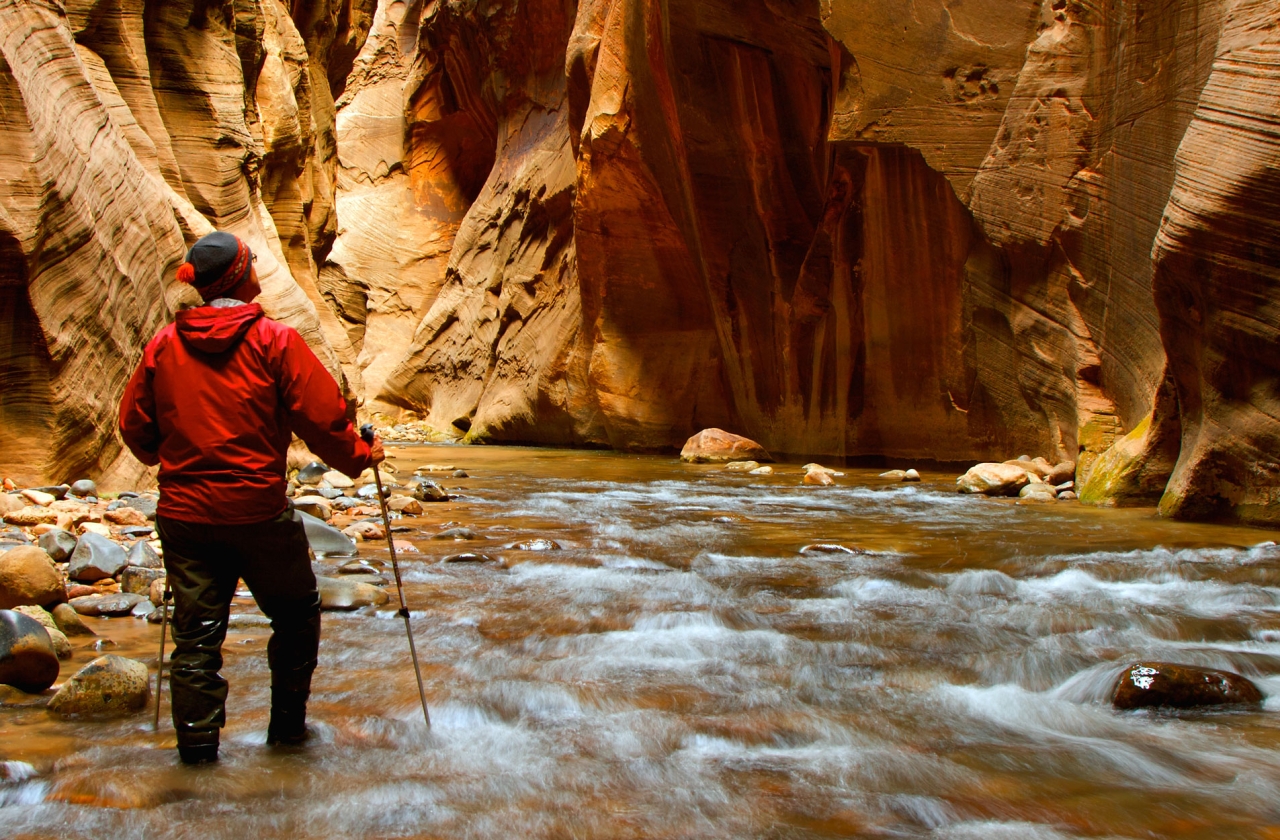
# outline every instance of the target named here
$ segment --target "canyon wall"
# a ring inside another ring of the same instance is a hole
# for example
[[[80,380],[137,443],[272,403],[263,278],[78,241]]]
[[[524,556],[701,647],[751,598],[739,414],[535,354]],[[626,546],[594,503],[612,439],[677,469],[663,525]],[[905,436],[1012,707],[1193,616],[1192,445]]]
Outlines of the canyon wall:
[[[180,305],[171,277],[185,245],[213,224],[242,233],[266,256],[268,311],[300,327],[368,416],[420,421],[432,434],[456,439],[670,450],[703,426],[720,426],[755,438],[776,453],[967,462],[1026,454],[1078,460],[1083,496],[1096,504],[1159,503],[1168,515],[1275,524],[1280,515],[1277,404],[1277,253],[1280,0],[915,0],[909,8],[879,0],[375,0],[189,2],[0,0],[5,145],[0,146],[0,298],[11,334],[0,363],[0,467],[52,478],[130,470],[109,427],[112,404],[144,340]]]

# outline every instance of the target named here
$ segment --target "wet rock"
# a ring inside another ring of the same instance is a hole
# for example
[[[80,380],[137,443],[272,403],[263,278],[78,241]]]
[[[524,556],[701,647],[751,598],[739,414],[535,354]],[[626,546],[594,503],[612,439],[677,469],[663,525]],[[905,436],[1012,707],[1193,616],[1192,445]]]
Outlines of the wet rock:
[[[311,548],[317,555],[334,556],[349,556],[357,554],[356,542],[335,528],[312,516],[297,510],[297,515],[302,518],[308,541]]]
[[[392,497],[388,502],[388,506],[389,510],[399,512],[407,516],[416,516],[423,513],[423,509],[420,501],[410,497],[398,495]]]
[[[903,481],[906,477],[906,471],[902,470],[891,470],[880,474],[878,477],[893,481]]]
[[[1049,485],[1042,482],[1032,483],[1025,486],[1020,490],[1018,495],[1023,501],[1034,502],[1051,502],[1056,501],[1057,492]]]
[[[451,475],[453,478],[462,479],[470,477],[468,473],[464,470],[459,469],[452,472]]]
[[[71,584],[67,586],[66,597],[69,599],[91,595],[101,594],[100,590],[96,587],[84,584]]]
[[[1249,680],[1232,672],[1160,662],[1139,662],[1130,666],[1117,680],[1112,699],[1115,708],[1125,710],[1150,707],[1191,708],[1208,706],[1258,704],[1263,700],[1262,692]]]
[[[907,470],[903,479],[905,482],[918,482],[922,480],[919,472],[915,468]]]
[[[163,621],[167,621],[171,624],[173,620],[174,609],[171,603],[168,607],[162,607],[152,604],[157,607],[146,617],[146,623],[160,625]]]
[[[441,502],[449,500],[449,495],[441,486],[434,481],[421,479],[412,484],[412,492],[413,498],[421,502]]]
[[[423,464],[414,469],[415,474],[425,474],[447,472],[452,472],[458,469],[455,465]]]
[[[802,469],[805,473],[809,472],[820,471],[829,473],[834,477],[843,477],[846,473],[840,472],[816,462],[812,462],[804,465]]]
[[[80,616],[70,604],[63,603],[53,607],[50,613],[58,629],[65,635],[69,637],[78,636],[96,636],[95,632],[84,623]]]
[[[148,598],[154,606],[161,606],[164,602],[164,596],[167,580],[164,576],[151,583],[148,593]]]
[[[1068,481],[1054,486],[1055,491],[1059,492],[1059,493],[1075,489],[1075,485],[1074,481]]]
[[[318,461],[314,461],[299,470],[296,477],[298,483],[304,485],[316,485],[320,483],[329,469],[326,465]]]
[[[383,524],[367,521],[354,523],[341,532],[350,538],[370,541],[386,539],[387,535]]]
[[[35,489],[27,489],[20,492],[21,496],[28,500],[31,504],[46,508],[58,499],[54,495]]]
[[[562,546],[553,540],[542,538],[536,538],[534,539],[522,541],[508,546],[508,550],[529,551],[537,552],[554,551],[562,550]]]
[[[110,654],[95,659],[70,678],[49,702],[48,707],[51,712],[60,716],[101,716],[127,714],[141,711],[146,707],[150,696],[150,681],[147,667],[140,662]]]
[[[154,534],[155,529],[151,526],[130,526],[119,529],[122,536],[137,539],[150,539]]]
[[[47,699],[39,693],[31,694],[9,685],[0,684],[0,708],[39,708],[47,705]]]
[[[86,532],[80,538],[70,559],[67,571],[69,578],[79,582],[90,583],[117,575],[127,564],[127,556],[123,548],[111,540],[94,532]]]
[[[321,520],[329,520],[332,516],[332,510],[327,499],[317,495],[308,495],[296,498],[293,502],[295,509]]]
[[[138,541],[130,548],[127,555],[128,566],[146,569],[163,569],[163,562],[157,551],[147,541]]]
[[[1016,593],[1017,583],[1012,577],[996,570],[972,570],[955,575],[947,585],[947,592],[964,596],[1010,596]]]
[[[27,605],[45,606],[65,601],[65,590],[61,576],[50,557],[43,549],[32,546],[19,546],[0,555],[0,609],[9,609],[16,606]]]
[[[743,461],[732,461],[725,464],[724,471],[735,472],[749,472],[760,467],[759,462],[751,460]]]
[[[143,511],[128,506],[105,512],[102,518],[106,521],[119,526],[143,526],[147,525],[148,520]]]
[[[356,575],[345,576],[341,579],[345,581],[361,583],[367,584],[379,587],[387,585],[388,580],[382,576],[377,574],[360,574]]]
[[[120,583],[122,592],[135,594],[149,597],[151,587],[155,581],[163,579],[166,575],[165,570],[161,568],[141,567],[129,565],[121,572]]]
[[[806,472],[802,481],[805,485],[826,486],[834,485],[835,481],[832,471],[822,470],[812,470]]]
[[[372,484],[368,484],[358,489],[356,494],[358,498],[369,500],[376,500],[378,497],[377,487]]]
[[[71,485],[64,484],[50,486],[40,486],[29,489],[36,491],[52,496],[55,501],[66,499]]]
[[[364,562],[345,564],[338,569],[338,574],[343,575],[377,574],[377,570]]]
[[[432,539],[439,540],[452,540],[459,541],[478,540],[483,538],[470,529],[465,527],[457,527],[444,530],[432,536]]]
[[[688,439],[681,452],[681,461],[696,463],[719,463],[750,460],[761,462],[773,462],[773,458],[761,445],[747,438],[715,428],[710,428],[702,431]]]
[[[815,543],[804,546],[800,550],[800,554],[847,554],[852,555],[866,553],[863,549],[848,547],[840,544],[826,543]]]
[[[1076,463],[1072,461],[1066,461],[1055,465],[1044,478],[1046,482],[1052,485],[1057,486],[1067,482],[1074,483],[1076,468]]]
[[[352,610],[368,606],[379,606],[389,602],[389,596],[381,589],[368,583],[354,582],[337,578],[317,576],[317,585],[321,599],[322,610]]]
[[[0,610],[0,682],[28,693],[39,693],[51,686],[58,676],[59,670],[58,658],[51,639],[45,628],[33,618],[11,610]]]
[[[336,511],[345,512],[364,505],[363,500],[351,497],[341,496],[331,500],[331,506]]]
[[[419,550],[415,544],[402,540],[393,540],[392,543],[397,554],[406,554],[419,553]]]
[[[765,465],[749,471],[750,475],[764,476],[765,475],[772,475],[774,472],[773,467]]]
[[[342,490],[352,488],[355,486],[354,480],[341,472],[334,470],[329,470],[323,474],[322,480],[332,488]]]
[[[336,499],[344,497],[344,491],[342,490],[330,487],[320,487],[316,489],[315,494],[331,503]]]
[[[147,520],[154,521],[157,515],[158,501],[155,497],[148,495],[140,495],[135,497],[125,500],[125,507],[134,509],[142,513]],[[130,522],[120,524],[146,524],[144,523]]]
[[[1006,464],[983,463],[973,467],[957,480],[957,487],[960,493],[981,494],[992,496],[1016,495],[1031,481],[1027,471],[1021,464]]]
[[[18,606],[14,611],[32,618],[41,624],[49,635],[55,654],[59,660],[66,660],[72,657],[73,651],[67,636],[59,630],[51,614],[43,608],[36,606]]]
[[[467,552],[447,556],[441,561],[444,563],[500,563],[502,558],[495,558],[489,555],[483,553]]]
[[[42,524],[56,524],[59,516],[58,512],[42,507],[29,505],[4,516],[4,521],[9,524],[25,527],[30,527]]]
[[[132,593],[110,593],[84,596],[71,599],[68,603],[78,614],[94,617],[128,616],[137,604],[144,600],[143,596]]]
[[[136,604],[129,614],[136,618],[146,618],[150,616],[152,612],[157,610],[156,605],[152,604],[149,599],[144,599]]]
[[[95,481],[84,479],[74,482],[70,485],[69,492],[72,496],[83,498],[99,496]]]
[[[1073,491],[1068,490],[1059,493],[1058,498],[1059,501],[1074,501],[1079,499],[1078,495]]]

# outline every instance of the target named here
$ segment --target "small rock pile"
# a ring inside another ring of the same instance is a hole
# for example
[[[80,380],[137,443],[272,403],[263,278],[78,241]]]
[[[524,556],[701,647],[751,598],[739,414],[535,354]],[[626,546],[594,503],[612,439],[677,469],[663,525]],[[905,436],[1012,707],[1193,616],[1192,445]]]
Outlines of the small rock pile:
[[[958,492],[991,496],[1018,496],[1023,502],[1042,503],[1077,499],[1074,489],[1075,463],[1070,461],[1053,464],[1041,457],[1022,456],[1002,463],[984,463],[974,466],[956,480]]]

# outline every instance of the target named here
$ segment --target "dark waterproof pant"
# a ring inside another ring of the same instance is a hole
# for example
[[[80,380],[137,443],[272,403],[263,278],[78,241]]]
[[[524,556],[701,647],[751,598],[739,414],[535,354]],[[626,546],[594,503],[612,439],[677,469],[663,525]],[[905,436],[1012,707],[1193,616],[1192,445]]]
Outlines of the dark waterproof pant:
[[[225,722],[226,681],[219,673],[223,664],[221,648],[227,631],[230,606],[240,579],[244,580],[262,612],[271,619],[272,634],[267,650],[272,679],[273,706],[282,695],[305,704],[318,654],[320,630],[320,602],[303,523],[291,507],[275,519],[249,525],[221,525],[183,522],[157,516],[157,528],[162,542],[168,581],[175,597],[172,632],[175,648],[171,656],[170,677],[173,721],[180,747],[218,744],[219,731]]]

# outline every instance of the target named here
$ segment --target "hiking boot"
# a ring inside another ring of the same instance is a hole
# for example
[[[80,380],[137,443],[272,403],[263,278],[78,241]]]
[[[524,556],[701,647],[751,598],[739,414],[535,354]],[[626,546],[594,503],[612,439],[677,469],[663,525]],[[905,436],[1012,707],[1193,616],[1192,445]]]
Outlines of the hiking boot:
[[[309,691],[295,691],[273,689],[271,713],[267,737],[267,744],[273,746],[295,746],[303,744],[311,733],[306,725],[306,706]]]
[[[178,745],[178,751],[181,762],[186,765],[197,765],[214,763],[218,761],[219,744],[199,744],[197,745]]]

